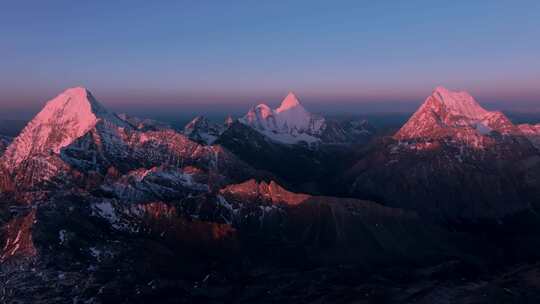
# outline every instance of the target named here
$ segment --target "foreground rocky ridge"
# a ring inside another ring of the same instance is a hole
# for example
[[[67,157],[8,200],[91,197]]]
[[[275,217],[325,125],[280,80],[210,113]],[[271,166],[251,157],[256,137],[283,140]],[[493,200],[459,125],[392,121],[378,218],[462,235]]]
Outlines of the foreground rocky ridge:
[[[166,303],[231,300],[248,303],[252,301],[266,302],[300,300],[311,302],[321,298],[329,300],[355,301],[359,299],[388,303],[399,301],[410,303],[457,299],[466,296],[486,304],[501,295],[510,302],[539,296],[533,292],[535,265],[510,270],[505,274],[498,275],[486,270],[508,259],[511,252],[492,254],[498,250],[514,247],[514,254],[518,253],[535,233],[521,231],[522,242],[510,235],[498,234],[498,241],[480,238],[469,239],[460,233],[451,233],[424,221],[416,214],[363,201],[330,198],[291,193],[273,183],[249,182],[228,186],[214,195],[203,194],[179,201],[136,203],[126,204],[122,201],[83,195],[58,196],[44,204],[25,210],[8,224],[6,231],[11,240],[3,255],[9,254],[0,266],[0,298],[7,303],[26,302],[39,303],[83,301],[98,303],[143,303],[151,300]],[[9,255],[15,248],[13,244],[21,244],[13,255]],[[479,262],[474,256],[490,257]]]

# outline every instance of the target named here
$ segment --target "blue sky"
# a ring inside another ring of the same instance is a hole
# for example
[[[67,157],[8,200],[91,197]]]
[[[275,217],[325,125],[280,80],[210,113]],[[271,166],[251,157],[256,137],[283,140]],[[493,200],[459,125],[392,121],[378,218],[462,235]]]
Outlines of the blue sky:
[[[404,103],[414,109],[437,84],[469,91],[482,102],[495,103],[505,108],[540,109],[540,21],[540,1],[277,1],[200,1],[3,1],[0,12],[0,108],[4,111],[34,109],[67,87],[81,85],[90,88],[103,103],[113,108],[128,105],[150,108],[169,104],[180,110],[184,107],[246,105],[263,101],[275,103],[291,89],[306,103],[322,109],[332,107],[338,109],[380,103]]]

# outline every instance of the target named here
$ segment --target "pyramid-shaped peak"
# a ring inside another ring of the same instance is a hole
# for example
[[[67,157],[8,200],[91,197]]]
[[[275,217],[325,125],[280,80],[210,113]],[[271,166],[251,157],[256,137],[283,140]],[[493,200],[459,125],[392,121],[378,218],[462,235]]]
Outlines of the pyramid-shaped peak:
[[[296,143],[300,141],[309,142],[316,142],[319,140],[316,136],[320,134],[325,121],[324,118],[313,115],[306,110],[300,103],[294,93],[290,92],[284,99],[279,107],[273,110],[265,104],[261,104],[253,108],[243,117],[238,120],[269,137],[277,141],[287,143]]]
[[[53,112],[62,109],[62,111],[74,111],[90,113],[96,116],[108,115],[108,110],[99,103],[87,88],[79,86],[67,89],[56,97],[49,101],[47,103],[42,111],[48,112],[51,111]]]
[[[302,106],[301,105],[298,99],[294,93],[293,92],[289,92],[288,94],[283,100],[279,108],[275,110],[278,112],[281,112],[286,110],[300,106]]]
[[[207,126],[209,122],[205,116],[199,115],[192,119],[185,127],[185,129],[192,129],[198,127]]]
[[[87,89],[82,87],[74,87],[66,90],[54,98],[47,102],[43,109],[30,121],[8,148],[4,156],[6,162],[11,168],[17,165],[32,155],[38,153],[48,153],[51,151],[58,154],[62,148],[70,144],[96,126],[97,122],[103,120],[115,125],[123,127],[130,127],[127,123],[120,119],[115,115],[109,112],[97,101]]]
[[[202,116],[196,116],[196,117],[192,119],[189,123],[185,125],[184,129],[184,133],[188,135],[189,135],[198,130],[203,130],[208,129],[209,125],[209,122],[206,117]]]
[[[61,93],[60,93],[58,97],[50,101],[53,101],[61,98],[58,98],[62,96],[72,99],[76,100],[85,101],[89,103],[98,105],[102,107],[92,94],[87,88],[83,87],[73,87],[67,89]]]
[[[469,93],[462,91],[453,91],[441,86],[438,86],[406,123],[393,137],[399,140],[414,139],[433,139],[457,133],[467,125],[478,130],[478,126],[484,126],[487,118],[490,129],[494,124],[488,121],[496,120],[505,115],[494,115],[495,112],[490,112],[481,107]],[[489,128],[485,128],[478,132],[484,132]]]

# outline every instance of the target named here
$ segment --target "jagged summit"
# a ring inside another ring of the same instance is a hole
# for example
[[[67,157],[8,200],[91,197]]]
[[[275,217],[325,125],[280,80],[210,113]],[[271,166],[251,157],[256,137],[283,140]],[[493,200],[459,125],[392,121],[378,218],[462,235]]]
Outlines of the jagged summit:
[[[68,145],[78,138],[82,136],[96,125],[98,121],[104,120],[122,126],[127,126],[127,124],[111,113],[96,100],[89,90],[83,87],[74,87],[66,90],[46,103],[44,107],[26,126],[7,149],[4,155],[4,159],[10,167],[16,166],[21,162],[30,156],[41,153],[59,153],[60,149]]]
[[[280,129],[286,129],[290,128],[294,129],[298,131],[306,130],[310,129],[310,124],[312,120],[313,115],[306,110],[299,102],[296,96],[291,92],[285,97],[280,106],[275,111],[278,118],[277,122]]]
[[[214,142],[225,129],[225,125],[221,126],[210,121],[204,116],[197,116],[189,122],[184,128],[184,134],[188,136],[191,139],[197,142],[209,145],[214,143]]]
[[[488,111],[481,107],[473,97],[469,93],[462,91],[453,91],[449,90],[441,86],[437,86],[434,90],[431,96],[444,105],[448,111],[454,113],[452,114],[461,115],[470,118],[476,119],[480,119],[486,115]]]
[[[197,132],[208,132],[210,127],[211,128],[217,127],[209,121],[205,116],[199,115],[192,119],[184,128],[184,134],[188,135],[189,136]]]
[[[295,143],[301,141],[311,143],[319,140],[316,136],[320,134],[325,121],[324,118],[318,117],[308,112],[300,103],[294,93],[290,92],[283,100],[279,107],[273,110],[267,104],[260,104],[255,107],[251,108],[248,112],[240,121],[269,137],[277,141],[285,143]]]
[[[263,181],[259,182],[254,179],[249,180],[239,184],[230,185],[220,190],[220,194],[229,197],[242,198],[251,201],[255,201],[260,200],[267,201],[273,204],[297,205],[309,199],[309,195],[291,192],[287,190],[274,181],[267,182]]]
[[[289,92],[288,94],[283,100],[281,104],[276,110],[277,114],[295,107],[301,106],[301,105],[298,99],[293,92]]]
[[[273,111],[268,105],[264,104],[261,103],[252,109],[252,111],[255,111],[256,113],[260,113],[260,115],[264,118],[266,118],[273,115]]]
[[[258,130],[272,130],[277,129],[276,121],[274,116],[274,112],[268,105],[264,104],[260,104],[251,108],[248,112],[241,120],[245,123]]]
[[[521,133],[529,139],[537,149],[540,149],[540,124],[521,124],[517,126]]]
[[[438,86],[406,123],[393,137],[399,140],[409,140],[411,139],[430,140],[442,138],[452,138],[474,142],[477,146],[479,136],[487,135],[494,131],[504,134],[515,132],[515,127],[503,113],[494,111],[488,111],[481,107],[475,99],[467,92],[457,92],[449,90],[441,86]]]
[[[200,115],[195,117],[185,126],[185,130],[189,130],[202,125],[206,125],[208,124],[208,120],[204,116]]]

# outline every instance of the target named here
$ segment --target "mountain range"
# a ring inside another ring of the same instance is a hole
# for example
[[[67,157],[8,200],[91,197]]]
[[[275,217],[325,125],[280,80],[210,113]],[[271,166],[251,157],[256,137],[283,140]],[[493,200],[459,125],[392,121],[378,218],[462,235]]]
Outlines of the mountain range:
[[[222,125],[213,123],[203,116],[197,116],[185,126],[183,132],[192,139],[201,143],[212,144],[227,130],[238,122],[257,132],[267,140],[276,144],[287,145],[293,145],[300,144],[314,147],[323,144],[349,144],[368,141],[374,134],[374,128],[365,120],[352,120],[336,121],[308,112],[291,91],[283,100],[278,108],[272,110],[267,104],[260,104],[252,108],[242,117],[235,120],[229,115]]]
[[[504,271],[540,258],[540,218],[540,125],[512,123],[502,112],[485,110],[470,94],[438,87],[400,129],[390,136],[382,135],[366,120],[337,120],[310,113],[291,92],[275,110],[261,103],[237,119],[230,117],[220,125],[198,115],[180,131],[164,123],[110,112],[84,87],[70,88],[48,102],[15,138],[0,137],[0,287],[0,299],[6,303],[28,302],[91,303],[272,302],[294,299],[302,303],[325,297],[328,302],[339,302],[340,297],[379,302],[428,303],[437,296],[453,302],[464,289],[486,301],[497,300],[507,287],[498,284]],[[509,272],[519,288],[536,284],[538,276],[529,279],[539,268],[535,265]],[[537,292],[526,298],[540,298]],[[436,286],[445,286],[441,293]]]

